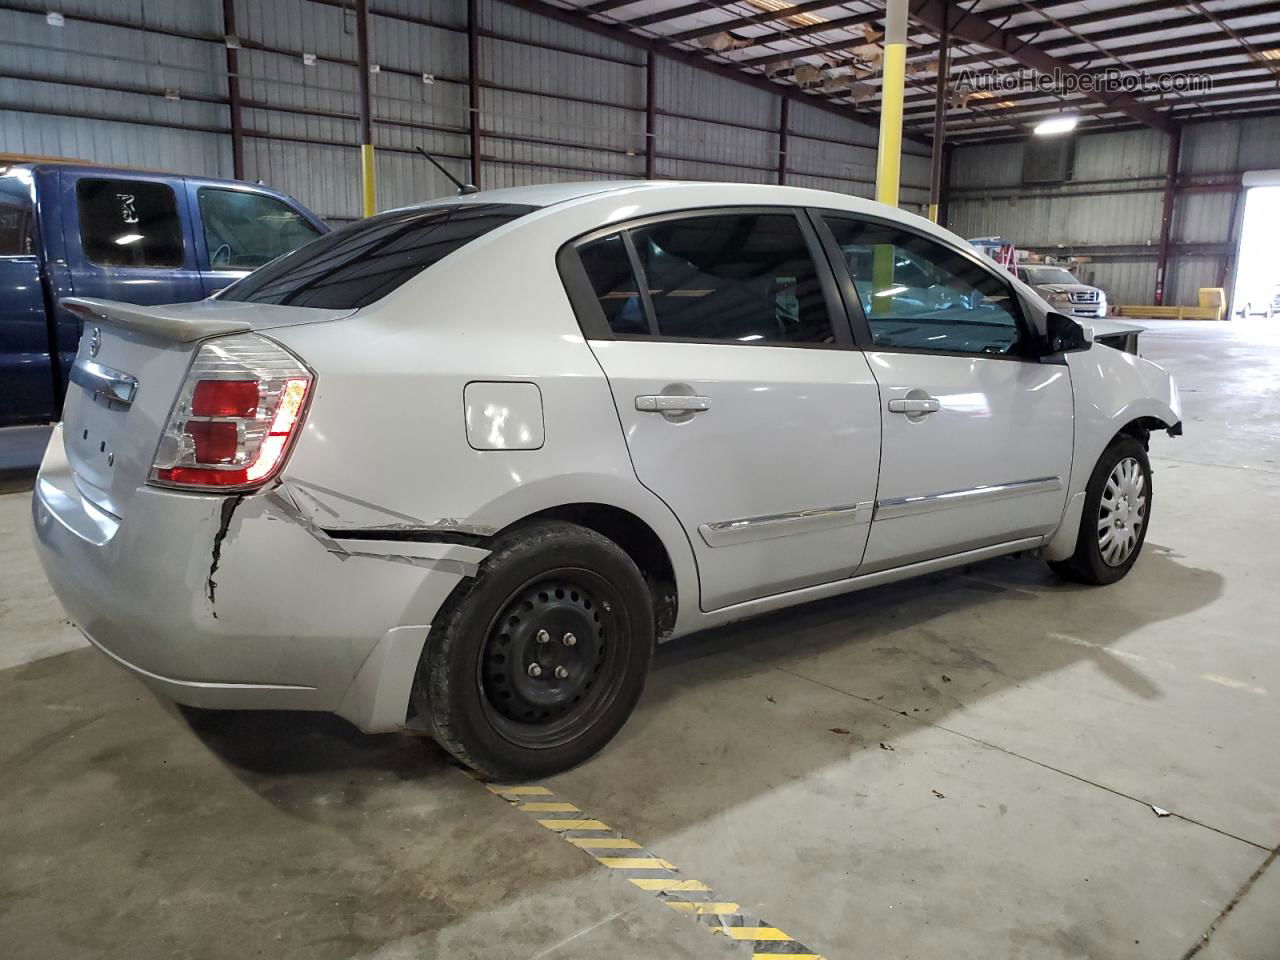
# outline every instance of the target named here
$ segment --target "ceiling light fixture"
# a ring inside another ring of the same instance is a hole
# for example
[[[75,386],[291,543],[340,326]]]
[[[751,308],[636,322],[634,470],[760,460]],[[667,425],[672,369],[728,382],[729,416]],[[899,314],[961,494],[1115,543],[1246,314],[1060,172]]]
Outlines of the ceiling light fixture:
[[[1034,132],[1039,135],[1049,135],[1069,132],[1075,129],[1078,123],[1078,117],[1074,115],[1060,115],[1048,118],[1039,122],[1034,128]]]

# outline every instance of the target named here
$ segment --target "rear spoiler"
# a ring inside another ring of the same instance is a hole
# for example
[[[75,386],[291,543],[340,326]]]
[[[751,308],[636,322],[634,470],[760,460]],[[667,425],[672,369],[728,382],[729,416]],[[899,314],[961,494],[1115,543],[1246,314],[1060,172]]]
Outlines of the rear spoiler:
[[[106,324],[130,331],[179,342],[189,342],[213,336],[246,332],[253,328],[247,320],[201,317],[187,304],[148,306],[98,299],[67,297],[58,301],[62,307],[86,321]]]

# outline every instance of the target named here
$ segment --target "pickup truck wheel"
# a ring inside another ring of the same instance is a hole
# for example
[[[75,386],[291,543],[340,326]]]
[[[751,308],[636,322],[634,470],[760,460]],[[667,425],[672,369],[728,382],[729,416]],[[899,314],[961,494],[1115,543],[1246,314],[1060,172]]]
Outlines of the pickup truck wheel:
[[[1135,563],[1144,543],[1150,516],[1152,501],[1151,473],[1146,448],[1139,439],[1122,436],[1109,446],[1096,465],[1087,487],[1076,550],[1070,558],[1048,564],[1058,575],[1075,582],[1098,585],[1114,583],[1124,577]]]
[[[490,778],[516,780],[545,776],[575,766],[601,749],[622,727],[640,697],[655,641],[653,605],[644,577],[627,553],[603,535],[568,522],[544,522],[525,527],[501,538],[474,578],[461,585],[434,620],[416,677],[413,696],[418,714],[426,720],[435,739],[458,759]]]

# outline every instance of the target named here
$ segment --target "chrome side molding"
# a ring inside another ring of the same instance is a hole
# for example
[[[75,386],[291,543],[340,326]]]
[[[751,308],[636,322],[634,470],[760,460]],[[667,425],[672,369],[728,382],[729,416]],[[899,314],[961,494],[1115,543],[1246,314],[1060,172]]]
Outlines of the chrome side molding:
[[[105,366],[95,361],[81,358],[71,367],[70,380],[96,396],[101,395],[114,402],[126,405],[132,404],[138,385],[136,377]]]
[[[1062,479],[1056,476],[975,487],[910,497],[882,499],[876,503],[875,520],[913,516],[951,508],[969,506],[1030,495],[1057,492],[1063,489]]]
[[[703,540],[709,547],[720,547],[782,537],[871,521],[874,504],[869,500],[860,503],[737,519],[699,525],[698,531]]]

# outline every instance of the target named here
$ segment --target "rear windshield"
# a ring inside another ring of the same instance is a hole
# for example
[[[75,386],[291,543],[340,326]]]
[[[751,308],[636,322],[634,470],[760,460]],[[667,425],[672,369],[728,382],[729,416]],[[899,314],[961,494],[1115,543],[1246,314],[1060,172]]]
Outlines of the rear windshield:
[[[490,231],[537,209],[529,205],[468,203],[388,212],[342,227],[266,265],[222,291],[219,300],[336,309],[352,309],[372,304],[449,254]]]

